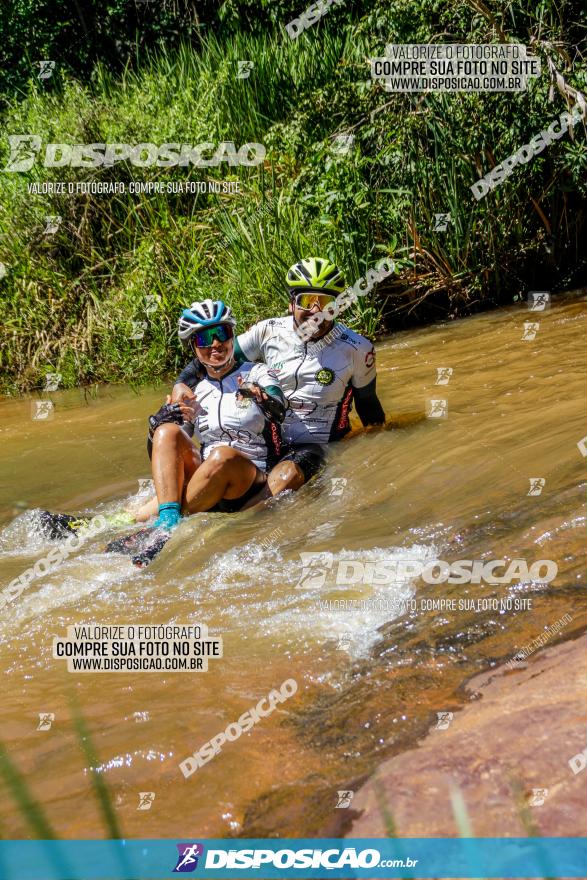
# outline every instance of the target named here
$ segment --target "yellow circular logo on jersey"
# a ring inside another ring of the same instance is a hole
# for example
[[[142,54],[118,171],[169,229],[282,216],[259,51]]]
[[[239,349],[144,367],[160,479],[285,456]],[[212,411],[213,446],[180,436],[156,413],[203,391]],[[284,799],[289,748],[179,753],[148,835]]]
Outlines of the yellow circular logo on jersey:
[[[315,380],[322,385],[326,386],[332,384],[335,378],[335,373],[330,369],[326,368],[322,368],[317,372],[315,376]]]

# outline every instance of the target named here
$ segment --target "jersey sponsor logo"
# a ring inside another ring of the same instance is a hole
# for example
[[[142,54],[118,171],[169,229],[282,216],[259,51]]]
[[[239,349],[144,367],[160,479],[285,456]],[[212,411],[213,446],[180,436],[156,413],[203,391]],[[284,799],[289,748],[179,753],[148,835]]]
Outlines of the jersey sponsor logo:
[[[328,368],[321,368],[315,375],[315,381],[324,386],[330,385],[334,382],[335,376],[334,371]]]
[[[271,421],[270,426],[271,438],[273,445],[273,449],[276,456],[279,457],[281,453],[281,431],[279,426],[275,423]]]
[[[365,356],[365,367],[370,368],[375,364],[375,351],[373,347]]]
[[[343,399],[341,407],[340,416],[337,427],[339,431],[345,431],[349,426],[349,412],[353,395],[353,391],[352,387],[349,387]]]
[[[315,401],[302,399],[294,397],[290,397],[288,400],[288,409],[307,415],[312,414],[317,408],[319,404]]]

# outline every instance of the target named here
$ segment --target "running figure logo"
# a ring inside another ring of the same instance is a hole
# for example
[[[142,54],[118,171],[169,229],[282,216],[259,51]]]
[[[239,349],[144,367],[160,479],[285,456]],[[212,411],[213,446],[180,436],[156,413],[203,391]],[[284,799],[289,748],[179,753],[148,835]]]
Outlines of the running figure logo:
[[[347,155],[353,147],[355,138],[354,135],[339,134],[335,136],[332,145],[332,151],[338,155]]]
[[[337,477],[339,478],[331,478],[332,485],[331,490],[329,494],[332,496],[338,496],[342,495],[345,488],[347,484],[347,478]]]
[[[549,291],[530,291],[528,295],[528,307],[530,311],[543,311],[546,309],[550,308],[551,297]]]
[[[237,78],[241,79],[245,79],[249,78],[254,65],[254,62],[247,60],[242,61],[237,61],[238,67]]]
[[[61,215],[50,215],[45,218],[46,224],[43,235],[53,235],[58,231],[62,221]]]
[[[51,419],[53,416],[53,404],[51,400],[38,400],[33,402],[32,416],[33,420],[42,420]]]
[[[444,399],[430,399],[427,403],[427,418],[447,418],[448,412],[448,400]]]
[[[530,484],[530,488],[527,494],[529,496],[539,496],[544,488],[546,482],[545,478],[529,478]]]
[[[351,647],[352,643],[352,633],[343,633],[339,638],[338,643],[338,647],[342,650],[346,650]]]
[[[453,712],[443,711],[445,712],[437,712],[437,723],[435,729],[440,730],[448,729],[453,718]]]
[[[154,792],[139,792],[139,804],[136,810],[149,810],[153,803],[156,796]]]
[[[548,795],[549,791],[548,789],[533,788],[532,793],[529,799],[529,806],[541,806],[544,804],[545,800]]]
[[[147,322],[134,320],[132,322],[133,326],[133,330],[130,339],[139,340],[143,338],[145,334],[145,330],[147,329]]]
[[[338,799],[335,808],[340,809],[348,808],[352,801],[354,795],[354,791],[337,791]]]
[[[300,555],[303,568],[296,588],[319,588],[325,585],[327,571],[333,568],[333,554],[330,552],[323,552],[307,553],[302,552]]]
[[[523,342],[524,341],[530,341],[534,340],[537,334],[539,327],[539,322],[524,322],[524,332],[521,338]]]
[[[451,377],[453,373],[453,368],[449,367],[437,367],[437,378],[435,384],[438,385],[448,385]]]
[[[173,871],[175,873],[193,872],[196,868],[198,864],[198,859],[203,855],[204,849],[203,845],[198,843],[183,843],[176,844],[179,854],[177,863]]]
[[[61,373],[48,372],[45,377],[45,390],[52,392],[57,391],[60,383],[63,377]]]
[[[148,294],[145,298],[145,313],[148,315],[155,313],[158,309],[161,303],[161,296],[158,294]]]
[[[22,172],[32,170],[36,155],[40,149],[42,144],[41,137],[36,135],[26,134],[24,135],[14,135],[8,136],[9,147],[11,152],[4,170],[11,172]]]
[[[55,717],[55,713],[39,713],[39,723],[36,729],[41,731],[50,730]]]
[[[51,78],[54,71],[56,62],[52,60],[45,60],[37,62],[40,68],[37,79],[41,80],[45,80]]]
[[[449,225],[452,221],[450,213],[435,213],[435,221],[433,229],[434,232],[442,232],[447,231]]]

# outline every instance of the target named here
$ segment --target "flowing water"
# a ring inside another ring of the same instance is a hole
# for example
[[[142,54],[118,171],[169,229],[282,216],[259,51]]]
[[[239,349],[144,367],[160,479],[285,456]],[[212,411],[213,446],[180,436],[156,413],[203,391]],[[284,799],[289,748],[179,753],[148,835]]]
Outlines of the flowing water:
[[[351,811],[335,809],[337,789],[356,789],[383,757],[407,747],[436,723],[438,711],[455,711],[465,698],[461,686],[466,677],[511,656],[567,613],[564,635],[587,624],[580,559],[585,541],[584,489],[587,482],[587,458],[578,445],[587,432],[584,404],[587,295],[578,293],[558,300],[549,311],[529,313],[522,305],[394,336],[378,345],[379,394],[385,407],[401,427],[357,436],[335,446],[325,472],[300,492],[239,515],[202,514],[183,523],[159,558],[145,571],[134,570],[126,557],[103,553],[106,536],[97,535],[53,572],[36,578],[17,600],[5,606],[0,619],[0,662],[3,668],[2,741],[58,835],[75,838],[108,836],[90,787],[89,761],[80,748],[71,715],[75,699],[86,722],[123,831],[128,837],[313,836],[342,833]],[[99,512],[122,508],[138,494],[140,480],[150,476],[144,436],[146,416],[160,405],[162,386],[138,394],[121,388],[47,393],[56,405],[50,419],[32,419],[32,400],[1,401],[0,582],[3,587],[46,554],[54,544],[38,534],[36,508]],[[209,672],[75,674],[52,656],[52,639],[74,624],[196,623],[223,639],[224,657],[210,661]],[[427,584],[389,561],[515,559],[555,561],[559,574],[548,584],[530,575],[508,584]],[[186,780],[177,765],[289,677],[298,683],[297,693]],[[24,837],[33,833],[10,796],[0,800],[0,822],[5,836]],[[498,609],[485,603],[454,610],[428,610],[427,599],[480,600],[498,598]],[[420,418],[430,400],[447,400],[446,418]],[[303,571],[302,553],[322,553],[319,565]],[[139,792],[156,793],[150,810],[138,810]],[[40,712],[55,715],[50,730],[37,730]],[[522,340],[525,322],[540,323],[534,339]],[[448,384],[437,385],[437,368],[452,368]]]

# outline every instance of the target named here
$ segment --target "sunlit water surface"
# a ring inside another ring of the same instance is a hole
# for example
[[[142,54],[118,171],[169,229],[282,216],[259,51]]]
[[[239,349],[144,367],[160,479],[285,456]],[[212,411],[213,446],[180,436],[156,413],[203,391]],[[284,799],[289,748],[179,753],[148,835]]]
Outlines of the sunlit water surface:
[[[457,322],[399,334],[378,345],[378,387],[385,409],[393,417],[424,412],[430,399],[447,400],[447,418],[405,418],[408,427],[356,437],[337,445],[323,474],[300,492],[240,515],[201,514],[183,523],[161,556],[144,572],[133,568],[127,558],[102,552],[107,535],[95,537],[52,574],[36,579],[17,601],[5,607],[0,620],[0,662],[3,668],[2,741],[59,835],[83,838],[108,836],[90,787],[89,762],[79,747],[72,720],[71,701],[76,700],[90,730],[100,770],[108,784],[124,834],[133,837],[212,837],[233,834],[311,835],[340,829],[344,811],[334,809],[337,789],[356,787],[381,757],[411,743],[436,721],[436,711],[459,707],[461,685],[468,675],[511,655],[567,612],[574,618],[570,629],[585,624],[583,577],[579,562],[584,543],[587,460],[577,445],[587,433],[585,414],[587,301],[575,293],[541,314],[535,340],[522,341],[528,310],[517,306]],[[122,388],[101,388],[96,396],[79,391],[44,394],[56,404],[53,419],[32,419],[32,400],[1,401],[0,534],[0,583],[4,587],[54,546],[38,534],[36,508],[97,512],[121,509],[135,498],[150,469],[145,450],[145,417],[160,405],[164,387],[137,394]],[[205,673],[134,673],[74,674],[52,656],[52,639],[73,624],[171,623],[204,623],[224,641],[224,656]],[[560,573],[549,586],[532,580],[510,585],[428,585],[402,577],[393,583],[335,583],[341,570],[359,572],[362,564],[396,560],[517,558],[555,560]],[[298,693],[187,780],[177,764],[289,677],[298,681]],[[531,597],[530,611],[405,612],[405,600],[442,597],[477,598]],[[9,796],[0,800],[0,821],[7,837],[33,834]],[[302,553],[324,552],[322,570],[303,574]],[[351,610],[324,604],[335,599],[367,600]],[[156,793],[150,810],[138,810],[139,792]],[[54,713],[51,730],[37,730],[39,713]],[[453,369],[448,385],[435,385],[440,367]],[[533,478],[545,479],[540,495],[527,495]]]

